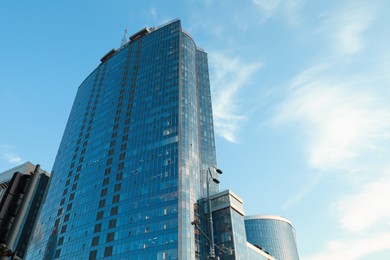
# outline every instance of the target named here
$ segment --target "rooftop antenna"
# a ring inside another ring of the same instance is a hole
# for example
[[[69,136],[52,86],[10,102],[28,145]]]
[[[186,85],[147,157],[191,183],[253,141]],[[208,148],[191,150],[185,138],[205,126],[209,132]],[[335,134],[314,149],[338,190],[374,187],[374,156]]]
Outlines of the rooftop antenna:
[[[127,27],[124,32],[124,35],[121,42],[121,46],[119,47],[123,47],[128,41],[128,32]]]

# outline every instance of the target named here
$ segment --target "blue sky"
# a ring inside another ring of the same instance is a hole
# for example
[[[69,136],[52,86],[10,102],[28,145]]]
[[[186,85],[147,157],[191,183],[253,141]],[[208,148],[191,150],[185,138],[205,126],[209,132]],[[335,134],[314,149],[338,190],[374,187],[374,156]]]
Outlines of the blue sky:
[[[40,163],[43,169],[50,170],[78,87],[85,78],[99,63],[99,59],[113,47],[119,47],[125,28],[132,33],[146,26],[155,26],[176,18],[181,18],[184,28],[209,55],[219,166],[224,172],[221,181],[221,189],[230,188],[244,200],[246,214],[274,214],[290,218],[296,229],[300,256],[304,260],[341,259],[390,259],[390,146],[390,36],[389,32],[390,19],[386,14],[390,7],[389,1],[326,1],[284,0],[220,1],[214,0],[166,1],[36,1],[3,1],[0,10],[0,112],[1,117],[0,140],[0,172],[26,161]]]

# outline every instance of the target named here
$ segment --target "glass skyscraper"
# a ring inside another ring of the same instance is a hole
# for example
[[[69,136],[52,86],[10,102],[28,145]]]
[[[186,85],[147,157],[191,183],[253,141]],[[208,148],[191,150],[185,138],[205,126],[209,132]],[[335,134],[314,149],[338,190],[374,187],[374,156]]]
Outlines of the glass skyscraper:
[[[245,225],[247,240],[250,243],[260,248],[277,259],[284,260],[299,260],[299,259],[294,228],[289,220],[279,216],[261,215],[254,216],[249,216],[245,217]]]
[[[146,28],[131,36],[129,41],[116,50],[112,50],[105,55],[98,66],[80,85],[67,123],[53,168],[51,184],[29,247],[27,259],[205,259],[200,254],[191,221],[197,216],[197,201],[206,194],[207,166],[216,164],[216,157],[207,55],[181,27],[181,20],[175,20],[159,27]],[[218,184],[211,183],[212,194],[218,191]]]

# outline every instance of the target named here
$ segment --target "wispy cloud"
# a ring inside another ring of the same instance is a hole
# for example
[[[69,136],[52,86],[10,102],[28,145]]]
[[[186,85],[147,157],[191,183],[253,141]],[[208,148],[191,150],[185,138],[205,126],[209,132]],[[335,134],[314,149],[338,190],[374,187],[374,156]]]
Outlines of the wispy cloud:
[[[387,159],[390,154],[390,140],[390,93],[387,88],[390,84],[388,53],[377,52],[369,47],[365,34],[373,24],[377,14],[368,2],[350,1],[326,17],[319,32],[329,40],[329,48],[323,51],[323,58],[297,75],[291,80],[284,100],[280,105],[275,119],[276,125],[291,126],[301,137],[307,165],[316,175],[307,178],[308,180],[296,194],[285,203],[284,207],[289,207],[297,203],[316,187],[321,185],[322,177],[331,175],[333,181],[342,188],[336,192],[340,195],[325,205],[338,225],[340,232],[334,235],[341,237],[333,239],[326,244],[326,248],[315,254],[302,258],[306,260],[341,259],[351,260],[362,259],[374,253],[390,249],[390,232],[384,232],[390,228],[390,208],[387,201],[389,197],[390,175]]]
[[[356,54],[364,48],[364,40],[362,35],[369,27],[375,18],[375,9],[372,3],[365,1],[349,1],[344,7],[325,16],[324,24],[318,31],[327,33],[334,48],[338,54],[347,55]]]
[[[272,15],[274,13],[280,2],[280,0],[252,0],[253,3],[260,8],[267,17]]]
[[[362,257],[366,256],[372,253],[379,252],[386,250],[390,248],[390,232],[382,232],[374,235],[368,236],[364,238],[358,238],[342,240],[334,240],[328,243],[325,252],[323,252],[306,257],[303,257],[304,260],[327,260],[332,259],[353,260],[362,259]]]
[[[390,205],[388,201],[390,197],[390,170],[382,176],[382,177],[375,181],[370,182],[363,186],[362,190],[356,194],[342,199],[337,203],[336,208],[341,215],[341,226],[346,230],[352,232],[357,232],[364,231],[376,225],[381,225],[379,226],[390,228]]]
[[[6,153],[2,153],[2,158],[8,162],[9,163],[17,163],[21,162],[22,159],[17,155],[13,153],[9,153],[5,152]]]
[[[376,149],[386,135],[390,133],[390,106],[386,100],[371,91],[373,82],[367,82],[367,78],[355,77],[343,79],[327,75],[322,65],[304,71],[292,84],[286,100],[281,107],[277,118],[277,122],[294,122],[301,125],[307,140],[306,151],[309,158],[308,162],[310,167],[323,170],[336,169],[353,169],[353,161],[365,154]]]
[[[247,63],[237,57],[232,58],[217,52],[210,52],[212,53],[209,58],[212,76],[213,108],[216,133],[230,142],[239,142],[238,134],[240,125],[246,118],[239,103],[240,101],[239,95],[241,90],[250,82],[251,78],[261,67],[260,63]]]
[[[282,0],[284,1],[278,0],[252,0],[252,3],[259,9],[263,16],[263,20],[267,19],[273,16],[280,10],[283,12],[283,16],[288,19],[287,20],[290,25],[294,25],[298,23],[299,19],[298,12],[300,7],[304,1],[302,0]]]
[[[7,163],[12,164],[20,163],[22,161],[21,157],[14,152],[13,153],[14,147],[6,144],[2,144],[4,145],[0,145],[0,158]]]

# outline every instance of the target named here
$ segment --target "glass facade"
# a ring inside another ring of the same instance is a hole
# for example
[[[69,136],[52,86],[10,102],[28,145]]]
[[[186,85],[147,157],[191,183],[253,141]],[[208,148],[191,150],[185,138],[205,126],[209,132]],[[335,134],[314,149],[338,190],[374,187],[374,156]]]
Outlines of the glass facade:
[[[213,220],[213,225],[215,244],[215,249],[216,255],[221,259],[229,260],[266,259],[275,260],[275,259],[263,251],[247,242],[244,220],[244,212],[243,201],[235,194],[229,190],[227,190],[210,196]],[[206,214],[207,212],[207,200],[202,200]],[[204,224],[202,228],[206,228]]]
[[[27,211],[21,224],[21,227],[18,234],[16,238],[14,250],[17,252],[17,257],[24,258],[27,252],[27,246],[31,237],[32,232],[35,224],[37,220],[37,216],[43,201],[48,185],[49,179],[49,175],[43,170],[39,169],[39,173],[40,173],[34,193],[28,207]],[[19,172],[25,174],[29,174],[35,170],[36,165],[29,162],[27,162],[4,172],[0,174],[0,201],[4,195],[8,186],[15,172]]]
[[[198,250],[201,239],[195,239],[194,228],[190,223],[198,213],[196,203],[205,193],[205,170],[207,166],[216,164],[215,146],[207,58],[207,54],[196,46],[192,38],[182,30],[180,19],[156,28],[147,28],[130,37],[130,41],[119,49],[108,53],[97,68],[89,75],[79,87],[54,164],[51,184],[29,247],[27,259],[203,259]],[[218,185],[212,185],[212,191],[218,191]]]
[[[292,226],[291,222],[284,218],[276,216],[269,216],[265,215],[263,216],[251,216],[245,217],[245,225],[247,241],[256,246],[269,253],[269,254],[277,259],[290,260],[299,260],[294,229]]]

